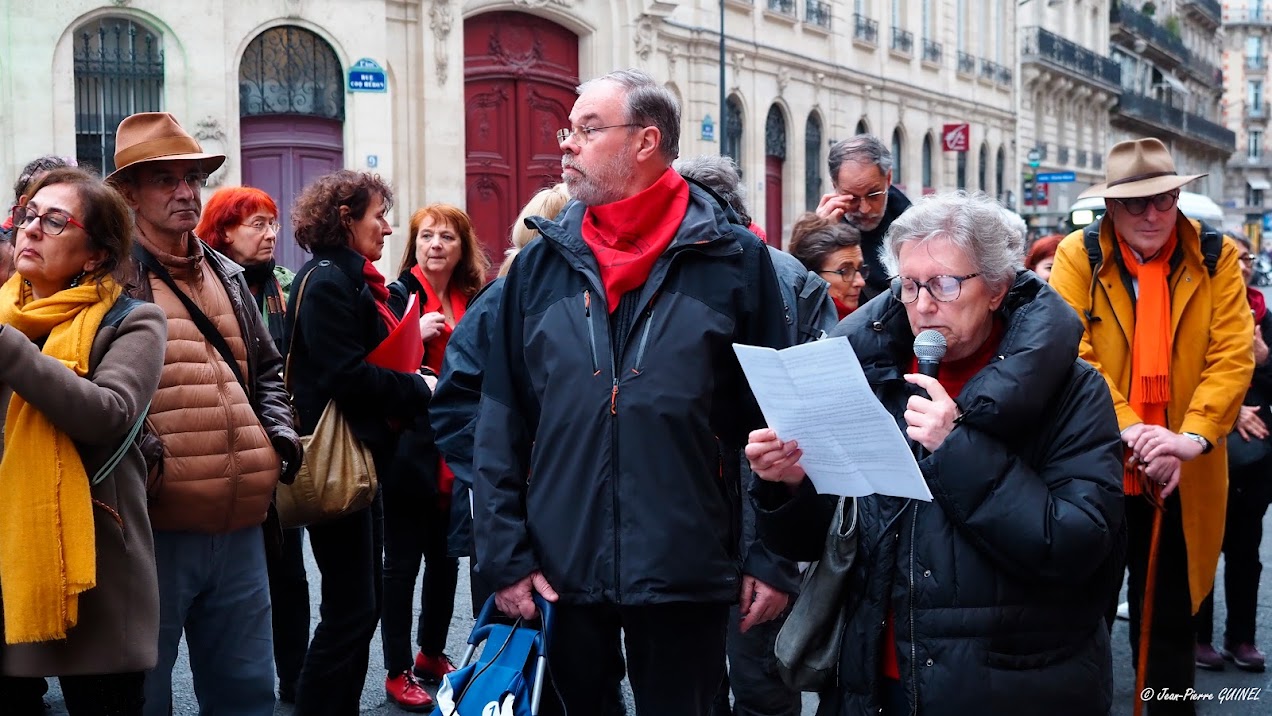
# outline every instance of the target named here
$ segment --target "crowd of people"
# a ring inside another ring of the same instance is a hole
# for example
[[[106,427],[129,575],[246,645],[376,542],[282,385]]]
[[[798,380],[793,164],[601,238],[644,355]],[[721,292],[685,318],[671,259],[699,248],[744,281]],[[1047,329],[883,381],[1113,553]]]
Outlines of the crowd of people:
[[[269,715],[281,699],[301,714],[358,714],[377,627],[382,633],[385,696],[406,711],[432,710],[431,686],[456,670],[446,652],[462,556],[468,558],[474,611],[489,599],[510,619],[535,619],[537,598],[554,603],[542,714],[625,714],[622,680],[628,678],[638,714],[698,716],[798,716],[802,695],[780,677],[775,648],[797,601],[819,596],[802,576],[851,514],[857,553],[844,572],[836,676],[820,687],[820,714],[1109,713],[1113,696],[1111,635],[1124,578],[1138,678],[1154,693],[1186,693],[1197,668],[1263,670],[1255,627],[1262,520],[1272,496],[1272,365],[1264,337],[1272,324],[1262,293],[1251,287],[1251,241],[1185,217],[1176,206],[1183,177],[1158,139],[1119,142],[1108,153],[1103,219],[1071,233],[1027,241],[1024,222],[987,195],[948,191],[911,203],[892,182],[892,154],[866,134],[835,143],[827,160],[833,190],[794,223],[784,251],[766,243],[750,215],[739,169],[724,156],[679,157],[680,106],[672,93],[641,71],[619,70],[582,84],[560,140],[563,181],[532,196],[513,226],[497,275],[463,208],[437,202],[412,210],[396,279],[380,271],[395,191],[377,174],[340,169],[307,185],[292,206],[293,240],[312,256],[295,274],[275,261],[280,219],[277,198],[251,186],[202,191],[226,157],[205,151],[170,113],[135,113],[117,127],[114,171],[104,178],[55,156],[33,160],[20,175],[0,246],[0,494],[11,506],[0,519],[0,704],[18,716],[42,714],[47,677],[57,677],[70,715],[167,716],[172,710],[173,668],[184,637],[201,714]],[[908,439],[933,500],[819,495],[803,466],[798,438],[768,429],[732,344],[777,348],[836,338],[851,343],[871,390]],[[283,526],[274,498],[301,470],[305,441],[333,405],[370,456],[379,487],[365,505],[304,527]],[[420,360],[388,367],[376,351],[418,321]],[[940,332],[947,346],[937,375],[921,369],[912,344],[922,331]],[[1220,554],[1226,558],[1227,629],[1215,647],[1213,585]],[[1193,700],[1156,699],[1150,714],[1194,713]],[[318,625],[311,632],[310,577],[321,579]],[[320,574],[306,574],[305,539]]]

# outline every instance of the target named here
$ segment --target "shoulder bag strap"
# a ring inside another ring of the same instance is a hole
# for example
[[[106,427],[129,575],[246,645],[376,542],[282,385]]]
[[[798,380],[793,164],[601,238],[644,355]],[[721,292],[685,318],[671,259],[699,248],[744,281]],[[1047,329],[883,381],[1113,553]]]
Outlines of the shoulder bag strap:
[[[97,471],[90,480],[90,486],[96,486],[106,478],[118,465],[122,460],[128,449],[135,441],[149,412],[151,404],[149,402],[142,412],[119,447]]]
[[[133,244],[133,256],[154,275],[158,277],[171,289],[187,310],[191,318],[206,340],[217,350],[249,397],[252,395],[245,378],[225,339],[206,315],[189,296],[178,287],[167,270],[152,254],[139,244]]]
[[[292,325],[292,331],[288,345],[284,369],[284,384],[290,391],[290,365],[293,354],[296,334],[299,330],[298,320],[305,287],[311,275],[318,267],[330,263],[324,261],[307,271],[296,290],[296,300],[293,308]]]

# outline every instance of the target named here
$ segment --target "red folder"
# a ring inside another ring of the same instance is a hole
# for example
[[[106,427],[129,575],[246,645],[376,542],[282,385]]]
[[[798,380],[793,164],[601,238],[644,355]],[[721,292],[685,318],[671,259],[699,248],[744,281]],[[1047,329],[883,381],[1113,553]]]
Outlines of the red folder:
[[[401,320],[396,328],[367,356],[366,360],[373,365],[400,372],[413,373],[419,370],[424,356],[424,348],[419,323],[420,316],[418,302],[418,294],[412,294],[408,302]]]

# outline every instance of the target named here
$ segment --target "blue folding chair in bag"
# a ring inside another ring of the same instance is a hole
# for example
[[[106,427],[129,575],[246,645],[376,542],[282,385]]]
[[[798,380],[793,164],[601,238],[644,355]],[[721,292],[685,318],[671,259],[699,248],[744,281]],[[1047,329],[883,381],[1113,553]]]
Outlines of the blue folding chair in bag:
[[[444,677],[437,693],[436,700],[440,716],[537,716],[541,699],[547,664],[547,645],[552,616],[552,606],[536,593],[533,598],[540,614],[540,629],[528,626],[520,618],[512,624],[490,623],[495,611],[494,596],[490,597],[484,605],[468,640],[468,646],[457,669]],[[472,658],[480,645],[483,649],[475,662]]]

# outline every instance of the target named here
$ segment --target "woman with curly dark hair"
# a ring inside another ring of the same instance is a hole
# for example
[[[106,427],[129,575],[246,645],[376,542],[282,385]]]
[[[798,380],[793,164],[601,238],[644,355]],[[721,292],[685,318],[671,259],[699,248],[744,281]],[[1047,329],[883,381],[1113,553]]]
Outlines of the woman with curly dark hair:
[[[415,678],[433,684],[454,669],[444,652],[453,611],[459,561],[447,552],[453,473],[439,455],[430,426],[422,424],[403,433],[393,470],[381,480],[385,504],[385,543],[382,633],[388,698],[407,710],[432,706],[432,698],[415,684]],[[412,294],[417,297],[422,314],[420,323],[425,349],[423,365],[439,374],[447,344],[469,301],[484,284],[491,263],[478,241],[469,215],[451,204],[432,204],[416,211],[410,219],[410,240],[405,248],[398,280],[389,287],[394,300],[404,305]],[[421,591],[417,639],[420,650],[412,663],[410,640],[413,594],[422,559],[427,563]]]
[[[382,253],[385,237],[393,232],[385,216],[392,202],[392,190],[379,176],[341,169],[306,186],[293,209],[296,241],[314,256],[297,273],[287,309],[286,336],[290,347],[288,377],[302,434],[312,434],[327,402],[334,400],[356,437],[372,451],[377,474],[388,473],[402,429],[425,417],[434,379],[415,372],[405,373],[376,366],[365,359],[400,321],[388,305],[389,293],[385,280],[372,264]],[[357,714],[369,663],[369,649],[380,613],[382,566],[382,505],[379,495],[369,508],[308,528],[312,550],[322,576],[320,619],[306,656],[297,691],[297,714]]]

